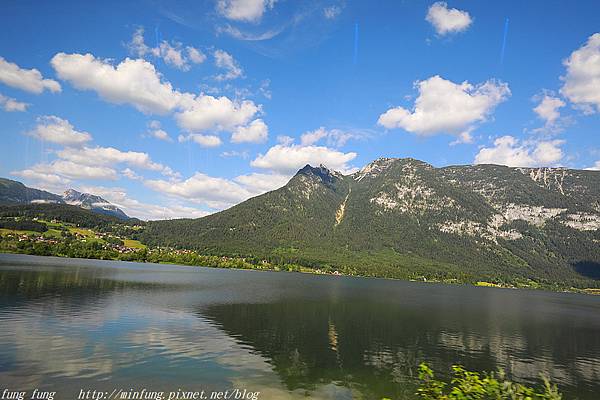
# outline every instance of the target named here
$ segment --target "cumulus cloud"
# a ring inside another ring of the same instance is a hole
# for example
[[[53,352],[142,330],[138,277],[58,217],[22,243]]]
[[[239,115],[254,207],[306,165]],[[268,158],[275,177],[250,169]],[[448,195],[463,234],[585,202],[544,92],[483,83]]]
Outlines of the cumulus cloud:
[[[16,171],[12,171],[11,175],[17,176],[27,180],[38,182],[42,184],[46,187],[59,187],[61,190],[71,181],[68,179],[60,176],[56,174],[52,173],[47,170],[40,170],[40,168],[35,166],[24,170]]]
[[[231,130],[238,126],[247,124],[261,109],[254,102],[247,100],[239,102],[231,100],[226,96],[216,97],[205,95],[201,95],[186,103],[184,110],[176,114],[175,117],[180,127],[191,132],[199,132],[209,130]]]
[[[562,132],[567,125],[571,122],[569,117],[565,117],[561,116],[560,109],[566,106],[566,102],[561,99],[550,92],[546,91],[540,95],[534,96],[533,100],[538,102],[538,104],[533,110],[542,121],[544,121],[544,125],[541,127],[533,129],[531,132],[549,135],[556,134]]]
[[[594,165],[591,167],[585,169],[587,170],[591,170],[600,171],[600,160],[599,160],[597,161],[596,161]]]
[[[358,155],[353,152],[346,153],[323,146],[319,146],[285,145],[279,144],[270,148],[265,154],[261,154],[251,162],[251,166],[263,169],[274,171],[281,174],[287,174],[295,172],[307,164],[316,165],[324,164],[331,169],[343,172],[348,172],[351,168],[348,164]]]
[[[121,174],[129,179],[134,180],[140,181],[143,180],[143,177],[131,169],[130,168],[126,168],[121,171]]]
[[[584,109],[587,113],[600,112],[600,33],[596,33],[589,37],[587,43],[572,53],[563,63],[566,68],[566,75],[560,78],[565,82],[560,91],[563,96],[576,105]]]
[[[133,167],[160,172],[165,176],[176,177],[178,174],[173,171],[170,167],[154,162],[147,153],[131,151],[123,151],[110,147],[84,147],[82,148],[66,148],[57,152],[59,158],[79,164],[91,166],[113,166],[119,164],[125,164]]]
[[[250,100],[234,101],[224,96],[218,97],[202,94],[196,95],[175,90],[169,82],[163,81],[161,74],[147,61],[140,59],[134,60],[127,58],[114,67],[108,60],[97,59],[92,54],[71,54],[59,53],[53,57],[51,63],[60,78],[69,81],[78,89],[96,91],[104,100],[118,104],[130,104],[143,113],[160,114],[174,113],[176,121],[181,128],[189,132],[198,132],[210,130],[225,130],[230,131],[239,126],[247,124],[262,108]]]
[[[234,180],[245,187],[250,192],[256,195],[277,189],[285,185],[292,176],[288,174],[283,174],[271,173],[267,174],[259,173],[253,173],[245,175],[237,176]]]
[[[198,64],[202,63],[206,60],[206,56],[198,49],[191,46],[184,47],[182,43],[163,41],[156,47],[151,47],[147,46],[144,40],[144,29],[140,27],[134,33],[131,40],[128,45],[130,52],[138,57],[143,57],[150,55],[162,59],[166,64],[187,72],[190,68],[190,64]]]
[[[563,150],[559,147],[566,142],[562,140],[538,141],[522,141],[512,136],[507,135],[496,139],[493,147],[483,147],[476,156],[474,162],[476,164],[496,164],[517,167],[549,166],[554,165],[563,158]]]
[[[217,5],[217,11],[226,18],[231,20],[249,22],[257,22],[260,20],[267,9],[272,9],[276,1],[277,0],[218,0]]]
[[[489,80],[482,84],[474,85],[466,81],[458,84],[436,75],[426,80],[415,82],[415,88],[420,92],[412,110],[401,107],[391,108],[379,117],[378,124],[390,129],[395,128],[401,128],[409,132],[424,136],[446,133],[455,135],[464,141],[469,141],[471,131],[475,128],[476,124],[487,120],[497,105],[507,99],[511,95],[507,84],[493,80]]]
[[[0,57],[0,82],[12,87],[38,94],[42,93],[45,89],[51,92],[61,92],[61,87],[59,83],[51,79],[44,79],[41,73],[36,69],[24,69],[18,66],[17,64],[9,62],[2,57]]]
[[[14,111],[22,112],[26,111],[29,105],[28,103],[20,102],[13,98],[5,96],[0,93],[0,105],[5,111],[10,112],[16,112]]]
[[[92,166],[59,159],[47,164],[37,164],[25,170],[12,172],[15,175],[25,177],[29,179],[40,181],[53,184],[66,183],[76,179],[91,180],[116,180],[118,176],[116,171],[110,167],[100,166]]]
[[[291,174],[267,173],[252,173],[238,176],[232,179],[214,177],[198,172],[186,180],[169,181],[161,180],[148,180],[143,183],[151,189],[157,192],[171,197],[204,205],[216,210],[222,209],[239,203],[249,198],[283,186],[290,180]]]
[[[247,142],[252,143],[260,143],[265,142],[268,138],[268,128],[262,119],[256,119],[246,126],[239,126],[234,130],[231,138],[231,142],[236,143],[243,143]]]
[[[203,173],[197,172],[188,179],[179,181],[151,180],[147,180],[143,183],[151,189],[163,194],[180,198],[195,202],[201,204],[205,204],[212,208],[223,208],[240,202],[252,196],[252,193],[240,185],[227,179],[216,177],[212,177]]]
[[[29,135],[38,139],[67,146],[80,146],[92,140],[92,135],[87,132],[75,130],[72,124],[68,121],[55,116],[44,116],[38,118],[36,128],[26,133]]]
[[[147,133],[147,136],[153,137],[157,139],[169,142],[172,142],[173,140],[167,132],[161,128],[161,124],[159,121],[153,120],[148,123],[148,127],[149,129]]]
[[[163,82],[160,74],[151,63],[140,59],[135,60],[127,58],[115,67],[107,60],[97,59],[91,54],[72,54],[58,53],[51,59],[51,64],[60,78],[67,81],[80,90],[92,90],[98,93],[103,99],[116,104],[130,104],[140,111],[146,113],[166,114],[176,108],[181,101],[182,94],[174,90],[170,82]]]
[[[191,134],[186,135],[181,135],[177,138],[180,143],[188,141],[192,141],[198,144],[202,147],[207,147],[207,148],[220,146],[222,143],[221,139],[215,135]]]
[[[243,75],[243,71],[238,62],[234,59],[232,55],[222,50],[217,49],[214,53],[215,63],[217,67],[225,70],[225,72],[221,74],[218,74],[215,78],[220,81],[227,80],[235,79]]]
[[[565,106],[567,104],[559,98],[548,95],[544,95],[540,102],[533,110],[546,124],[554,124],[560,116],[559,109]]]
[[[465,31],[473,22],[473,21],[468,12],[452,8],[448,8],[447,3],[442,1],[440,1],[431,5],[426,16],[426,20],[433,26],[439,36]]]

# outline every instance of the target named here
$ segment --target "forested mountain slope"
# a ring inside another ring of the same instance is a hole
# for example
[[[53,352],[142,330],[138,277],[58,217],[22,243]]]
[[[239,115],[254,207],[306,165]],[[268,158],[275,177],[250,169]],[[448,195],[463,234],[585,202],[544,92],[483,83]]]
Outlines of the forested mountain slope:
[[[510,281],[529,280],[587,285],[600,275],[600,172],[572,170],[561,168],[512,168],[494,165],[460,166],[437,168],[418,160],[381,158],[353,174],[345,176],[322,167],[305,166],[282,188],[248,200],[227,210],[200,219],[149,222],[142,238],[147,244],[194,249],[216,255],[247,255],[333,268],[366,275],[405,278],[433,277],[443,279]]]

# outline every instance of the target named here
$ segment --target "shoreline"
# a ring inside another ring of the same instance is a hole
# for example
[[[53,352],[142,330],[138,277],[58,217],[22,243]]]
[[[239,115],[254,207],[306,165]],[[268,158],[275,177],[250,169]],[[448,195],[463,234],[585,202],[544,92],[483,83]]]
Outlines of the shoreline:
[[[23,253],[0,251],[0,256],[5,255],[24,256],[47,259],[82,260],[113,262],[141,265],[146,264],[158,266],[163,265],[190,268],[201,268],[225,270],[266,272],[282,273],[298,273],[319,276],[324,276],[354,278],[418,283],[427,284],[454,285],[461,285],[479,288],[515,290],[521,290],[542,291],[554,293],[560,293],[579,294],[596,296],[600,296],[600,289],[590,288],[583,289],[575,288],[559,290],[552,290],[546,287],[540,287],[536,288],[532,287],[503,286],[481,281],[476,284],[465,282],[454,282],[434,280],[421,280],[379,277],[373,276],[351,275],[340,273],[336,274],[323,272],[317,272],[306,267],[302,270],[298,271],[293,271],[282,269],[250,268],[222,267],[218,266],[196,265],[166,262],[155,262],[147,261],[143,262],[114,259],[86,258],[82,257],[70,257],[54,255],[49,256]]]

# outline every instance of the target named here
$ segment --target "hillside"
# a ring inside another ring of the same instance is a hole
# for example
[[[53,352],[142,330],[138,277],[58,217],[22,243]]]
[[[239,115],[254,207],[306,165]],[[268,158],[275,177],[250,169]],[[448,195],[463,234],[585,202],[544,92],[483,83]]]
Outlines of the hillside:
[[[199,219],[149,222],[140,237],[148,245],[195,249],[207,254],[254,256],[317,267],[334,268],[363,275],[415,279],[430,278],[466,281],[487,280],[495,282],[533,281],[584,286],[594,284],[600,273],[600,172],[557,168],[526,169],[487,165],[436,168],[415,159],[378,159],[354,174],[345,176],[322,167],[305,166],[282,188],[248,200],[227,210]]]
[[[20,182],[2,178],[0,178],[0,204],[31,203],[41,202],[56,203],[63,203],[61,196],[45,191],[27,187]]]

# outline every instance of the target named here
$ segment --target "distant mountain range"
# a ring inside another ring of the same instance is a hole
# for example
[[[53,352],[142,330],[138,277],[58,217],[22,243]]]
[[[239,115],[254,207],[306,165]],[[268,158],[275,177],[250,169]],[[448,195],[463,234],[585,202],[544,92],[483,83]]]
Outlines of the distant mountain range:
[[[305,166],[283,187],[248,200],[226,210],[202,218],[145,222],[135,237],[147,245],[197,250],[203,254],[250,257],[274,261],[278,264],[291,263],[360,275],[407,279],[434,279],[471,282],[480,280],[501,283],[547,284],[561,286],[591,287],[589,282],[600,280],[600,172],[555,168],[516,168],[494,165],[453,166],[438,168],[414,159],[380,158],[351,175],[344,175],[323,167]],[[0,179],[0,202],[21,203],[52,202],[73,204],[101,213],[127,218],[118,208],[97,196],[68,191],[62,196],[26,187],[18,182]]]
[[[443,279],[510,281],[532,279],[537,281],[565,283],[600,278],[600,172],[552,168],[514,168],[492,165],[456,166],[436,168],[419,160],[380,158],[352,175],[343,175],[323,167],[305,166],[282,188],[250,199],[227,210],[198,219],[191,219],[148,222],[141,238],[146,244],[196,249],[205,253],[278,258],[313,266],[328,266],[365,275],[414,279],[431,276]]]
[[[33,204],[48,203],[67,204],[72,205],[95,212],[116,217],[120,219],[128,219],[129,217],[119,208],[99,196],[87,193],[82,193],[72,189],[65,191],[62,196],[45,191],[28,187],[20,182],[3,178],[0,178],[0,204]]]

